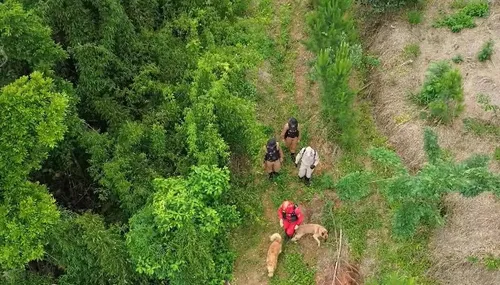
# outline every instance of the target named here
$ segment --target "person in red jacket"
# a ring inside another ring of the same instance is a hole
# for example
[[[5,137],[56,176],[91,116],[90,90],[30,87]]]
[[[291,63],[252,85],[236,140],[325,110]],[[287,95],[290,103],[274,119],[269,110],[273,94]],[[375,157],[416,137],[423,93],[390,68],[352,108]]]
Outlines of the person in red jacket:
[[[280,220],[280,226],[284,229],[287,236],[289,238],[293,237],[295,231],[302,223],[304,218],[300,208],[295,204],[289,201],[284,201],[278,210],[278,216]]]

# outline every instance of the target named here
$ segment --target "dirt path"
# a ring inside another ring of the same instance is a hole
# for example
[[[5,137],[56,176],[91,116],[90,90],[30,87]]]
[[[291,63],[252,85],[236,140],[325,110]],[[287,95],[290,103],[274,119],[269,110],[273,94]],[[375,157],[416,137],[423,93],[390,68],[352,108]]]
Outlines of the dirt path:
[[[320,99],[319,88],[308,79],[309,63],[314,57],[306,48],[303,42],[307,39],[305,17],[308,10],[306,1],[279,0],[275,2],[275,16],[279,17],[280,8],[284,5],[289,5],[292,13],[290,26],[291,46],[291,52],[289,56],[292,60],[289,65],[293,70],[294,92],[286,92],[278,78],[269,79],[272,73],[270,64],[265,64],[259,74],[263,75],[259,81],[260,89],[272,98],[266,98],[258,105],[259,113],[271,113],[267,115],[263,115],[261,119],[265,124],[273,127],[277,137],[288,117],[293,115],[297,117],[303,131],[303,145],[308,144],[317,149],[320,155],[321,162],[313,175],[317,177],[323,173],[332,169],[336,147],[327,141],[326,136],[327,132],[321,121],[320,112]],[[296,170],[290,162],[289,154],[285,153],[285,164],[282,170],[284,178],[281,185],[274,183],[263,183],[263,187],[270,187],[263,197],[264,211],[262,227],[258,232],[259,236],[257,245],[246,249],[239,257],[235,265],[234,279],[232,284],[253,285],[268,284],[268,280],[265,263],[270,234],[276,232],[281,233],[276,215],[276,199],[272,197],[286,197],[293,199],[305,209],[306,222],[320,222],[321,215],[324,203],[316,194],[305,201],[296,201],[297,197],[302,197],[307,190],[295,178]],[[331,265],[328,261],[326,255],[333,256],[331,247],[318,250],[314,240],[304,239],[299,242],[301,252],[306,263],[313,267],[318,263],[316,280],[328,280],[324,275],[329,273]],[[278,193],[284,189],[292,189],[290,197],[282,193]]]

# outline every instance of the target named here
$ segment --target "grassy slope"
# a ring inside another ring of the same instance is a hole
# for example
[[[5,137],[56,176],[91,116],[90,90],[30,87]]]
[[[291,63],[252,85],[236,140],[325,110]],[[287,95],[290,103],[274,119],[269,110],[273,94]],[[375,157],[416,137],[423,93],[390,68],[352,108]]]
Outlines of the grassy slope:
[[[261,1],[262,7],[272,7],[266,16],[273,20],[268,30],[274,40],[268,52],[272,55],[256,79],[260,95],[258,102],[259,119],[266,125],[270,135],[278,135],[282,126],[288,117],[292,115],[296,116],[302,124],[303,134],[301,145],[311,142],[323,149],[322,156],[330,156],[326,161],[326,167],[316,173],[315,182],[311,188],[306,188],[297,182],[294,168],[287,153],[281,176],[274,182],[269,182],[259,168],[255,173],[253,188],[261,194],[263,208],[259,221],[245,225],[249,230],[242,230],[235,234],[234,244],[239,256],[236,264],[234,284],[315,284],[314,273],[320,271],[316,263],[321,256],[316,253],[307,252],[315,249],[293,244],[285,244],[283,253],[280,257],[276,276],[269,282],[265,270],[265,257],[269,243],[268,236],[275,232],[281,232],[275,215],[275,210],[283,199],[292,199],[308,207],[313,207],[311,201],[315,199],[321,201],[322,206],[312,211],[322,211],[321,222],[329,229],[331,237],[330,242],[324,244],[323,252],[335,252],[335,238],[333,233],[342,228],[347,241],[352,262],[359,264],[368,284],[411,284],[411,279],[420,284],[433,284],[433,280],[428,280],[424,274],[430,263],[427,257],[426,246],[428,235],[424,233],[415,240],[407,242],[399,242],[392,239],[390,233],[391,224],[390,211],[383,200],[376,193],[363,201],[356,203],[343,203],[341,209],[334,209],[332,182],[345,174],[362,168],[367,160],[365,153],[344,153],[339,157],[335,146],[326,140],[327,131],[322,125],[319,113],[319,97],[318,90],[303,71],[307,69],[307,62],[300,42],[301,36],[305,35],[305,15],[308,8],[298,1]],[[369,104],[364,99],[360,99],[357,104],[361,114],[360,124],[364,135],[361,142],[366,150],[371,145],[385,145],[385,139],[379,135],[373,123]],[[358,81],[363,82],[362,76],[358,76]],[[296,84],[301,81],[307,84]]]

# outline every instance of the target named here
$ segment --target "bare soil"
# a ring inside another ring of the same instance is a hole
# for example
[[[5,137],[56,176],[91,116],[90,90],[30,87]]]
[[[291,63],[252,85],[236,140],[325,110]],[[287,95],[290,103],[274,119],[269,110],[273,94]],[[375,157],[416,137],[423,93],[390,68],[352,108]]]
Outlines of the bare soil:
[[[371,93],[375,102],[374,115],[379,129],[384,133],[408,166],[413,169],[419,169],[425,162],[425,155],[423,149],[423,131],[426,126],[432,126],[438,133],[441,146],[450,151],[458,160],[462,160],[475,153],[491,154],[500,144],[496,138],[480,137],[465,132],[462,119],[469,117],[491,120],[491,114],[484,111],[478,103],[476,97],[479,92],[489,95],[493,104],[500,105],[500,73],[498,69],[500,65],[500,5],[495,1],[491,1],[491,12],[489,17],[476,20],[477,28],[465,29],[459,33],[452,33],[449,29],[431,27],[441,10],[449,13],[451,0],[430,0],[427,4],[423,23],[412,27],[404,16],[392,18],[384,22],[373,35],[369,47],[370,52],[379,56],[382,64],[372,75]],[[500,284],[500,271],[489,271],[483,266],[467,262],[467,256],[483,256],[489,253],[499,257],[500,241],[499,236],[500,204],[492,195],[484,194],[474,198],[467,198],[457,195],[447,196],[446,203],[451,214],[444,228],[436,230],[430,246],[435,264],[429,274],[444,284]],[[464,62],[456,66],[461,72],[463,78],[465,111],[450,125],[431,125],[420,118],[421,109],[410,102],[408,96],[410,92],[417,92],[422,86],[426,70],[431,62],[442,60],[449,60],[459,54],[463,56]],[[495,41],[494,53],[491,61],[482,63],[477,60],[477,54],[484,43],[490,39]],[[418,44],[422,54],[413,60],[406,59],[403,53],[404,47],[410,44]],[[491,170],[499,172],[500,168],[499,163],[491,162]]]
[[[491,115],[484,111],[477,102],[476,97],[478,93],[484,93],[490,96],[492,103],[500,105],[500,94],[497,89],[500,84],[500,74],[498,70],[500,63],[500,48],[497,44],[491,61],[483,63],[478,62],[477,55],[483,43],[490,39],[500,43],[500,5],[494,4],[491,9],[491,14],[488,18],[475,20],[478,26],[472,29],[465,29],[458,33],[452,33],[449,29],[431,27],[435,20],[439,17],[437,10],[441,9],[449,12],[450,0],[434,0],[428,2],[424,17],[424,22],[412,27],[404,17],[396,18],[385,22],[374,36],[369,50],[379,56],[383,66],[373,76],[373,89],[377,103],[374,114],[380,128],[388,137],[406,163],[413,168],[418,168],[426,161],[423,151],[423,129],[428,123],[419,119],[421,109],[408,101],[410,92],[417,92],[422,86],[426,70],[431,62],[442,60],[450,60],[453,56],[461,54],[465,61],[456,67],[460,69],[463,78],[465,111],[450,126],[440,125],[435,128],[439,136],[442,147],[449,149],[460,160],[466,158],[472,153],[492,154],[498,143],[494,138],[480,138],[474,135],[465,133],[462,119],[468,117],[491,119]],[[403,53],[404,47],[410,44],[418,44],[422,54],[413,61],[406,59]]]

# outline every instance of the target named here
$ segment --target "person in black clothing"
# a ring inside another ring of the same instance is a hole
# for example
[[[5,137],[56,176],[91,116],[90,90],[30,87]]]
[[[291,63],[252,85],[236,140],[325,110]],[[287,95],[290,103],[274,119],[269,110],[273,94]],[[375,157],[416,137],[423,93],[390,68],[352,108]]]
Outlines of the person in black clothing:
[[[298,144],[300,140],[300,134],[298,120],[293,117],[292,116],[284,126],[281,134],[281,138],[282,138],[287,148],[289,149],[292,160],[293,161],[295,160],[295,156]]]
[[[279,170],[280,170],[283,159],[283,153],[278,143],[275,138],[271,138],[266,144],[265,149],[266,153],[264,157],[264,167],[265,171],[269,174],[269,179],[271,179],[278,174]]]

